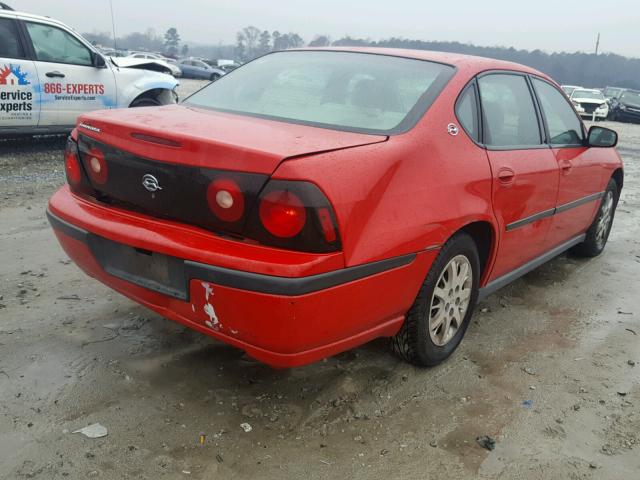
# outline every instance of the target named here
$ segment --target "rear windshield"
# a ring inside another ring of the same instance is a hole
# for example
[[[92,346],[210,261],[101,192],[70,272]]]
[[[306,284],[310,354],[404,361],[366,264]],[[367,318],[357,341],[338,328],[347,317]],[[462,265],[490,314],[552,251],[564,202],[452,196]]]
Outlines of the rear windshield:
[[[587,90],[583,90],[575,89],[572,95],[572,98],[592,99],[597,100],[604,100],[604,97],[602,93],[598,91]]]
[[[410,129],[424,113],[454,73],[453,67],[433,62],[383,55],[328,51],[291,51],[270,54],[255,60],[221,78],[188,98],[183,104],[224,111],[343,130],[371,133],[397,133]]]

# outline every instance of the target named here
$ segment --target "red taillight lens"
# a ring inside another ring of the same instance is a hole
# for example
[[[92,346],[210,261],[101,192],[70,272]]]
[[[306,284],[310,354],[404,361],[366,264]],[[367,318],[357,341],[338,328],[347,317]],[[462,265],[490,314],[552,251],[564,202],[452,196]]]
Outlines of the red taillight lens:
[[[85,163],[88,173],[92,180],[98,184],[103,185],[107,182],[108,176],[108,169],[106,160],[102,151],[95,147],[90,149],[85,159]]]
[[[220,219],[226,222],[235,222],[241,219],[244,213],[245,204],[244,195],[236,182],[230,179],[217,179],[212,181],[207,190],[207,200],[210,210]]]
[[[280,238],[289,238],[293,237],[301,232],[306,222],[306,210],[301,200],[294,193],[284,190],[276,190],[268,193],[260,200],[259,211],[260,221],[266,230],[273,235]]]
[[[264,187],[258,198],[257,203],[248,216],[244,232],[244,236],[265,245],[299,251],[324,253],[339,251],[341,246],[337,224],[333,210],[326,196],[315,184],[309,182],[271,179]]]
[[[76,142],[69,138],[67,142],[64,154],[65,166],[65,171],[68,183],[73,186],[79,186],[82,180],[82,172],[79,161]]]

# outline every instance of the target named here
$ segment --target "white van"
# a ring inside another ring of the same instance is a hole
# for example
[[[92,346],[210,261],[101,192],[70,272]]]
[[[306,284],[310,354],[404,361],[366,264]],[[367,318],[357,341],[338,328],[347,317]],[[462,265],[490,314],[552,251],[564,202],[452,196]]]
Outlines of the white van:
[[[138,68],[144,65],[148,68],[150,60],[141,59],[132,63],[130,58],[119,66],[117,58],[104,56],[79,34],[62,23],[51,18],[16,12],[0,3],[0,136],[20,134],[61,133],[73,129],[78,115],[91,110],[168,104],[177,102],[175,91],[178,81],[168,74]]]

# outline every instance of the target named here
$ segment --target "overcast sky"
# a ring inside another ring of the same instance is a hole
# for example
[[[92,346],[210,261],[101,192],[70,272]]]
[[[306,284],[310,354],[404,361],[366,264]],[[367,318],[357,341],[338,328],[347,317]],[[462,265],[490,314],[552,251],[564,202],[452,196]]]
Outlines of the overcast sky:
[[[555,0],[538,0],[527,2],[520,0],[439,0],[435,2],[426,0],[320,0],[314,1],[270,0],[113,0],[116,31],[117,35],[154,28],[159,34],[175,25],[184,40],[202,43],[234,43],[236,32],[249,24],[261,29],[297,32],[308,42],[317,34],[328,34],[333,40],[346,35],[379,39],[394,36],[415,39],[457,41],[486,46],[498,45],[526,49],[541,49],[547,51],[594,51],[597,32],[601,33],[601,50],[640,58],[640,11],[638,0],[583,0],[579,2]],[[83,32],[111,31],[109,0],[3,0],[17,10],[54,17]]]

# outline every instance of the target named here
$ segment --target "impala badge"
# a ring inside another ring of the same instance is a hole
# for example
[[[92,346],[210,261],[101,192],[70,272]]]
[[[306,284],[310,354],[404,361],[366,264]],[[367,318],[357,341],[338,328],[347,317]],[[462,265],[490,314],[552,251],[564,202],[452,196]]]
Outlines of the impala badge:
[[[150,174],[145,174],[142,178],[142,186],[150,192],[155,192],[162,189],[156,177]]]
[[[454,123],[450,123],[447,127],[447,131],[450,135],[455,136],[458,134],[458,127]]]

